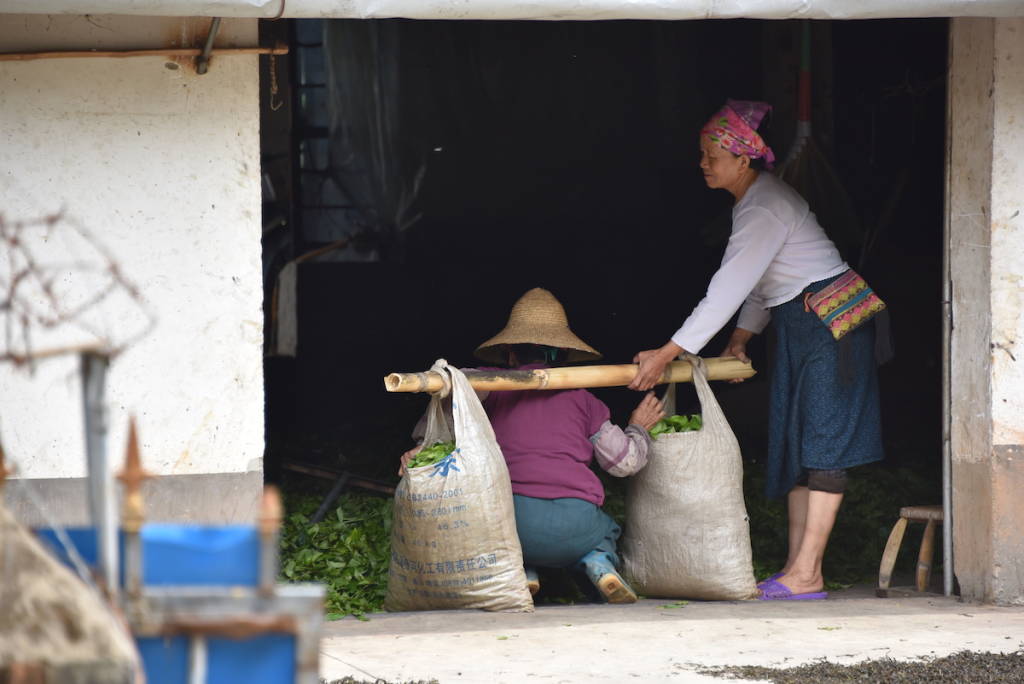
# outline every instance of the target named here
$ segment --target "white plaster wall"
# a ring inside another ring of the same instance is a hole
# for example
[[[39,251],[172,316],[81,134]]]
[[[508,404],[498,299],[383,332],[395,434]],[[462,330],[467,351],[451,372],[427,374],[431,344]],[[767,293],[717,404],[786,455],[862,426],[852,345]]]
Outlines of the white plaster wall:
[[[74,49],[118,50],[169,47],[197,47],[203,44],[211,23],[211,18],[192,16],[175,17],[107,15],[93,13],[87,16],[68,14],[0,14],[0,44],[4,52],[65,50]],[[215,47],[248,47],[256,44],[256,31],[253,19],[223,19],[215,39]]]
[[[950,77],[950,107],[949,254],[951,278],[953,327],[951,335],[951,445],[954,460],[967,463],[987,462],[991,457],[990,368],[991,312],[987,304],[990,300],[990,272],[991,246],[989,217],[991,213],[992,117],[993,19],[956,19],[951,22],[953,53]]]
[[[1019,161],[1024,152],[1024,24],[1020,19],[956,19],[951,22],[949,227],[953,320],[950,356],[952,403],[951,441],[952,445],[954,567],[964,599],[1009,604],[1024,604],[1024,544],[1019,533],[1024,523],[1024,414],[1024,374],[1021,337],[1024,332],[1022,277],[1024,273],[1024,165]]]
[[[99,58],[0,62],[0,210],[7,219],[27,219],[61,209],[94,232],[147,301],[157,320],[151,333],[113,362],[108,384],[111,451],[120,462],[129,414],[136,414],[145,467],[160,474],[234,473],[261,469],[263,418],[258,76],[256,56],[216,57],[208,74],[199,77],[189,68],[168,69],[164,58],[103,59]],[[66,358],[40,363],[33,373],[0,364],[0,437],[23,478],[74,477],[84,475],[84,442],[76,359]],[[139,325],[139,315],[132,308],[114,304],[99,312],[101,329],[118,340]],[[88,341],[81,331],[62,330],[38,342],[63,343]],[[71,270],[69,293],[90,284]],[[22,21],[18,47],[32,43],[23,33],[37,25]],[[122,18],[111,31],[131,32],[131,22]],[[168,33],[179,29],[181,20],[166,19]],[[255,43],[256,20],[247,20],[249,36]],[[144,48],[128,36],[121,42]],[[153,19],[139,24],[151,32]],[[54,37],[39,33],[40,44]]]
[[[1024,445],[1024,19],[1002,19],[995,22],[995,44],[993,108],[994,143],[993,147],[991,196],[992,288],[992,401],[993,443],[999,445]]]

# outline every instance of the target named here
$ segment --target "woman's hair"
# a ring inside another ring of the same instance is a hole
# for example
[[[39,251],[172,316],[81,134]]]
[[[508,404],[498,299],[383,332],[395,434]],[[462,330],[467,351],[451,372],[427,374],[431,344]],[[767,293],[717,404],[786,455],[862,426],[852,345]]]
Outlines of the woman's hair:
[[[519,364],[521,365],[537,363],[562,364],[566,362],[567,358],[567,354],[566,350],[545,345],[525,344],[508,345],[508,350],[514,353]]]

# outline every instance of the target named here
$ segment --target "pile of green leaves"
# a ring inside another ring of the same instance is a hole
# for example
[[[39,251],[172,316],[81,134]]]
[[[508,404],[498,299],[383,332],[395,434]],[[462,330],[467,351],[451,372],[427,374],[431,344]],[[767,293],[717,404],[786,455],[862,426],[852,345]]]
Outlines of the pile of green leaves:
[[[663,418],[656,423],[649,431],[652,437],[656,437],[662,434],[666,434],[701,430],[702,424],[702,419],[700,414],[693,414],[691,415],[674,415]]]
[[[390,532],[392,521],[392,499],[352,494],[341,497],[336,509],[328,513],[322,521],[312,526],[308,523],[322,500],[316,495],[285,496],[286,514],[281,536],[281,580],[297,582],[304,581],[325,583],[327,588],[326,605],[327,619],[337,619],[346,615],[362,616],[366,613],[380,611],[386,594],[390,548]]]
[[[406,466],[409,469],[432,465],[441,461],[454,451],[456,447],[455,442],[436,442],[431,446],[423,449],[416,453]]]

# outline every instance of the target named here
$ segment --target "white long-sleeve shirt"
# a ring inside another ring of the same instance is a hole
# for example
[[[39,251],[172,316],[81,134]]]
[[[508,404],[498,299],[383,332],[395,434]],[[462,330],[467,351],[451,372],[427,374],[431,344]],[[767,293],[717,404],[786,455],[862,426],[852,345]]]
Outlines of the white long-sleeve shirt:
[[[762,332],[770,320],[769,308],[788,301],[800,293],[808,284],[841,274],[849,268],[810,210],[806,201],[786,183],[769,173],[762,172],[732,210],[733,228],[721,265],[711,280],[706,294],[671,340],[690,353],[697,354],[742,306],[736,326],[756,333]]]

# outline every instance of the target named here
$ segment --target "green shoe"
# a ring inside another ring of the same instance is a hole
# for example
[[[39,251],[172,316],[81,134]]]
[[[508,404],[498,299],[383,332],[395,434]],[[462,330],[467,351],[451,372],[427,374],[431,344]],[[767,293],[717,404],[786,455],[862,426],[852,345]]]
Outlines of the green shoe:
[[[580,562],[584,567],[588,577],[608,603],[615,604],[633,603],[637,601],[637,595],[619,574],[609,560],[606,554],[598,551],[592,551],[582,558]]]

